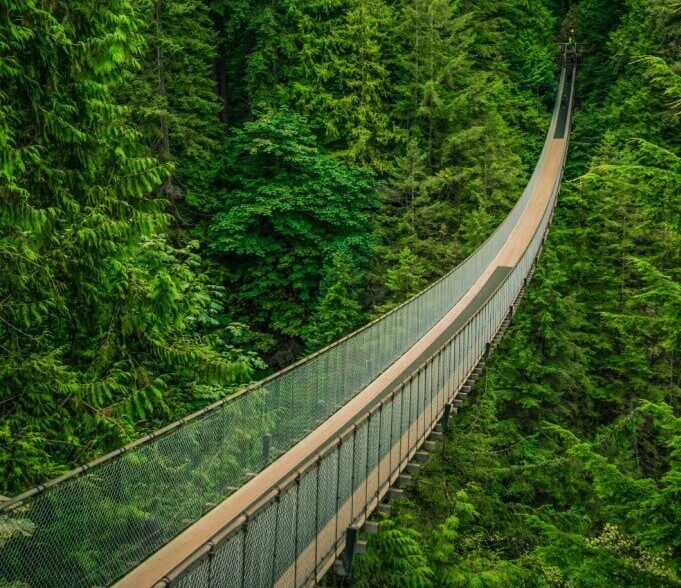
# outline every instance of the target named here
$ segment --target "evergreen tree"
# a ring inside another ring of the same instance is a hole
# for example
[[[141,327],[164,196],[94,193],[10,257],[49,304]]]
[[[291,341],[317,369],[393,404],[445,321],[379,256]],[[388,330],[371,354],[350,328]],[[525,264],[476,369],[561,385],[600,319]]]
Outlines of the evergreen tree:
[[[309,119],[312,129],[321,134],[325,143],[347,161],[363,166],[371,165],[378,172],[386,172],[391,168],[383,153],[390,145],[392,135],[386,110],[388,92],[389,72],[386,66],[388,35],[393,25],[393,14],[385,0],[336,0],[320,2],[314,0],[303,4],[300,31],[300,41],[304,49],[299,53],[300,66],[292,71],[292,105]]]
[[[162,183],[162,195],[171,200],[183,199],[189,193],[193,200],[202,199],[207,188],[205,177],[210,168],[209,163],[216,152],[221,134],[218,119],[219,105],[215,93],[212,69],[215,58],[216,38],[206,4],[201,0],[134,0],[134,7],[140,23],[140,32],[146,42],[146,49],[139,59],[140,68],[130,71],[119,86],[119,91],[133,107],[133,112],[143,140],[161,163],[174,163],[173,172]]]
[[[333,254],[330,270],[326,274],[320,287],[320,300],[309,326],[303,329],[303,336],[310,350],[327,345],[341,338],[360,325],[364,316],[363,310],[359,300],[359,290],[362,285],[360,277],[355,273],[351,257],[342,251]]]

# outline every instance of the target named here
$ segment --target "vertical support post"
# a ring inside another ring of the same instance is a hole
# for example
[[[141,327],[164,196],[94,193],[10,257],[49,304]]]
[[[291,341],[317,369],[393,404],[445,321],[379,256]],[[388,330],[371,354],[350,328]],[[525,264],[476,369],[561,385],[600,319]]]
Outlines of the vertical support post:
[[[299,471],[296,476],[295,483],[296,488],[295,511],[294,536],[294,565],[293,563],[294,571],[294,586],[297,587],[298,571],[297,567],[299,552],[299,525],[300,495],[300,483],[301,475]]]
[[[281,495],[282,493],[281,488],[278,488],[276,498],[276,509],[274,533],[274,547],[272,559],[272,563],[271,578],[270,583],[274,586],[277,579],[276,577],[277,563],[277,556],[279,532],[279,524],[281,500]]]
[[[213,567],[215,552],[215,545],[211,540],[210,545],[210,549],[208,553],[208,573],[207,575],[208,581],[207,583],[209,588],[213,585]]]
[[[247,530],[249,519],[247,517],[241,527],[243,535],[242,556],[242,563],[240,583],[240,588],[245,588],[246,584],[246,573],[247,551],[247,536],[248,528]]]
[[[486,365],[488,361],[491,353],[491,344],[492,343],[488,342],[485,344],[484,361]]]
[[[341,454],[343,443],[343,438],[340,437],[337,451],[336,474],[336,502],[335,519],[334,542],[334,550],[337,549],[338,541],[338,523],[340,507],[340,478]],[[349,518],[352,519],[352,512]]]
[[[514,306],[515,305],[511,304],[509,310],[509,327],[512,323],[513,325],[514,311]]]
[[[390,434],[388,446],[388,476],[387,478],[389,486],[392,477],[393,471],[392,467],[393,441],[393,436],[395,403],[395,399],[396,395],[394,390],[391,395],[391,399],[390,422]]]
[[[320,494],[319,489],[322,458],[318,455],[316,463],[316,477],[315,500],[315,528],[314,549],[315,559],[313,569],[313,573],[314,583],[316,583],[318,567],[319,565],[319,555],[318,551],[319,545],[319,510]]]
[[[367,420],[367,434],[366,451],[365,474],[365,496],[364,513],[365,521],[368,520],[369,514],[369,501],[368,497],[369,475],[370,451],[371,442],[370,441],[371,421],[375,413],[369,413],[369,416]]]
[[[380,494],[381,486],[381,442],[383,426],[383,410],[384,406],[383,401],[379,407],[378,413],[379,417],[378,424],[377,456],[377,460],[376,469],[377,473],[376,475],[377,479],[376,490],[376,499],[378,504]]]
[[[441,422],[443,433],[447,434],[449,419],[451,415],[451,403],[445,404],[443,415],[441,419]]]
[[[358,534],[358,528],[353,526],[352,526],[347,529],[346,534],[345,548],[342,557],[343,566],[347,576],[351,576]]]

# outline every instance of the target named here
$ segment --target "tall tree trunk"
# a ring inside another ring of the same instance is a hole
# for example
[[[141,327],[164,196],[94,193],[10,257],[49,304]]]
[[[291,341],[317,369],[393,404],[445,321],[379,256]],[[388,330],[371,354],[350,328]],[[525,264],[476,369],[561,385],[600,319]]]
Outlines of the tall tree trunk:
[[[164,61],[163,50],[159,41],[156,45],[156,60],[158,80],[157,89],[157,94],[162,98],[166,108],[168,107],[167,93],[165,85],[164,72]],[[161,115],[159,122],[159,128],[161,144],[161,152],[163,160],[167,162],[170,158],[170,145],[167,119],[165,115]],[[157,0],[155,7],[155,19],[158,39],[162,39],[162,0]]]
[[[217,34],[218,39],[217,54],[214,64],[214,73],[216,85],[216,92],[222,108],[219,114],[220,121],[223,123],[229,123],[228,100],[228,82],[227,69],[225,61],[224,22],[222,15],[214,11],[213,16],[214,28]]]

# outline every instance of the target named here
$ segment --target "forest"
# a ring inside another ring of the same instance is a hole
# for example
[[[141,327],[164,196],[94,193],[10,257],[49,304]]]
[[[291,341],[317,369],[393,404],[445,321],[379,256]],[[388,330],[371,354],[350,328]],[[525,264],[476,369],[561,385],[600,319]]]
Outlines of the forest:
[[[681,586],[681,381],[679,363],[681,324],[681,172],[679,118],[681,111],[681,13],[678,4],[653,0],[587,0],[574,5],[569,15],[586,46],[578,67],[578,94],[567,174],[553,228],[525,300],[483,379],[478,382],[472,403],[454,419],[442,453],[431,459],[409,496],[393,512],[361,561],[361,571],[353,586],[427,587],[556,586]]]
[[[3,0],[0,12],[0,492],[12,497],[185,416],[327,345],[401,303],[450,270],[480,245],[511,209],[536,163],[557,90],[558,42],[574,26],[583,45],[577,80],[577,105],[567,171],[553,228],[523,305],[473,397],[453,422],[442,453],[432,459],[357,563],[353,586],[681,586],[681,329],[681,7],[668,0],[47,0]]]

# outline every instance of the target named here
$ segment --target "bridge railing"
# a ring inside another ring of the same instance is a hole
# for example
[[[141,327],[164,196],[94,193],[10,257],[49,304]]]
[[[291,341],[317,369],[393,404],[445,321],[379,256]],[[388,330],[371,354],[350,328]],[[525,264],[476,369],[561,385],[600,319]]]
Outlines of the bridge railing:
[[[349,423],[330,445],[296,469],[289,479],[263,497],[210,541],[197,549],[193,557],[160,581],[156,588],[246,588],[315,586],[344,550],[347,528],[362,524],[384,496],[440,419],[446,404],[454,398],[487,350],[487,346],[508,315],[538,255],[554,209],[560,182],[559,176],[553,187],[548,205],[532,239],[519,262],[500,285],[465,324],[397,388],[389,391],[359,420]]]
[[[255,474],[266,467],[367,386],[417,342],[459,301],[486,269],[506,241],[527,204],[547,153],[548,139],[531,180],[511,212],[489,239],[458,267],[418,295],[377,320],[314,355],[238,393],[85,466],[0,505],[0,524],[10,529],[19,527],[0,548],[0,579],[23,582],[33,587],[68,588],[108,585],[134,567],[214,507]]]

